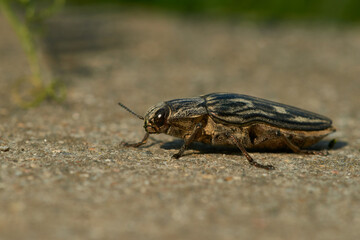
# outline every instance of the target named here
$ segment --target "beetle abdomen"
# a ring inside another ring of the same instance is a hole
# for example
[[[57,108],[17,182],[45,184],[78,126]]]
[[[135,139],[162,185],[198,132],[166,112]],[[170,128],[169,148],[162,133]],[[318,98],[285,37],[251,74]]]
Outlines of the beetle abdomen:
[[[226,124],[231,124],[240,126],[244,126],[259,122],[266,123],[281,128],[295,130],[314,131],[327,129],[332,126],[332,121],[328,118],[318,114],[287,105],[267,100],[246,95],[226,93],[215,93],[202,96],[205,100],[208,113],[214,120]]]

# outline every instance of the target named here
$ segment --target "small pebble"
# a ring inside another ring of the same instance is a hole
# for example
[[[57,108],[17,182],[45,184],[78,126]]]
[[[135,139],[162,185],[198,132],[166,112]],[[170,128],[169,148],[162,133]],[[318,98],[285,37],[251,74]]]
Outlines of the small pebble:
[[[5,151],[9,151],[10,147],[8,146],[0,146],[0,151],[7,152]]]

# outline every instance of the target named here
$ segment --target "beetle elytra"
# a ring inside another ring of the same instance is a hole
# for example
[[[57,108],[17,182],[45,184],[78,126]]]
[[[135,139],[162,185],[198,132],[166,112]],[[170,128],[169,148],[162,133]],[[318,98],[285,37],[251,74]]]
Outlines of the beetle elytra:
[[[255,161],[246,150],[291,150],[297,153],[315,153],[304,149],[314,144],[335,130],[330,119],[321,115],[287,105],[251,96],[231,93],[212,93],[192,98],[175,99],[163,102],[151,107],[143,117],[135,113],[121,103],[118,104],[128,111],[144,121],[145,135],[141,142],[133,144],[126,144],[126,146],[138,147],[146,143],[149,135],[163,133],[184,139],[184,143],[177,153],[172,156],[179,159],[192,142],[200,142],[213,145],[225,145],[238,147],[251,165],[269,170],[275,169],[272,165],[263,165]]]

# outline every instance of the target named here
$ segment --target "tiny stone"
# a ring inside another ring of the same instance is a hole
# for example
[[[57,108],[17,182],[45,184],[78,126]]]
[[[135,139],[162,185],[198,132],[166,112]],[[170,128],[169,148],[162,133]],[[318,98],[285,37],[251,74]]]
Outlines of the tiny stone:
[[[10,147],[5,145],[6,146],[0,146],[0,151],[7,152],[5,151],[9,151]]]

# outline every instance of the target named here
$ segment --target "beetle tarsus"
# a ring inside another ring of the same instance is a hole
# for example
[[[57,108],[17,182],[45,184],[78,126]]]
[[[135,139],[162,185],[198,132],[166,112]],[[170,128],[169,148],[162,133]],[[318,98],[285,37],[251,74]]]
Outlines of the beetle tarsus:
[[[136,147],[134,148],[144,145],[146,143],[149,137],[149,133],[147,131],[144,137],[140,142],[136,143],[123,143],[123,146],[128,147]]]
[[[299,153],[303,154],[316,155],[325,156],[329,155],[329,152],[326,150],[319,151],[315,150],[304,150],[302,149]]]
[[[229,135],[229,136],[233,141],[233,142],[241,151],[247,159],[251,165],[255,166],[256,167],[268,170],[275,170],[275,167],[271,165],[264,165],[257,162],[252,158],[246,150],[242,143],[234,136],[233,135]]]
[[[251,165],[255,166],[256,167],[268,170],[275,170],[275,167],[272,165],[264,165],[260,164],[251,158],[253,160],[251,161],[248,159]]]
[[[175,154],[171,157],[177,159],[178,159],[183,155],[178,153],[176,154]]]
[[[316,155],[327,156],[329,154],[327,150],[321,151],[311,150],[301,149],[293,143],[284,135],[280,133],[280,138],[281,136],[283,140],[286,144],[293,152],[303,154]]]

